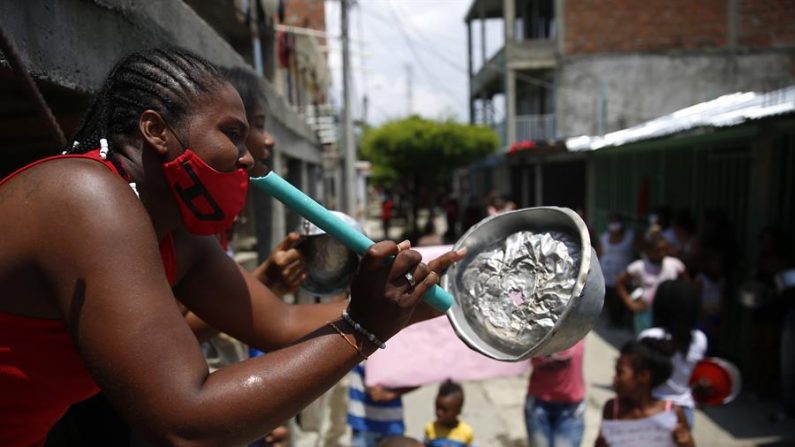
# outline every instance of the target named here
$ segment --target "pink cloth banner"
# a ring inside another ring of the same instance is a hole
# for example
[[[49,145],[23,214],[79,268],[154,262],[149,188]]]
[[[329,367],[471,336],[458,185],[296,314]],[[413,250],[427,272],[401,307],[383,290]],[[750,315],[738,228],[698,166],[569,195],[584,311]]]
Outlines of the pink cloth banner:
[[[365,377],[367,386],[379,385],[387,387],[410,387],[442,382],[448,378],[456,381],[479,380],[523,374],[529,370],[529,361],[515,362],[502,362],[494,360],[472,350],[457,337],[446,315],[407,327],[387,342],[387,348],[376,352],[367,360]],[[423,254],[423,261],[427,262],[449,251],[452,245],[412,248]]]

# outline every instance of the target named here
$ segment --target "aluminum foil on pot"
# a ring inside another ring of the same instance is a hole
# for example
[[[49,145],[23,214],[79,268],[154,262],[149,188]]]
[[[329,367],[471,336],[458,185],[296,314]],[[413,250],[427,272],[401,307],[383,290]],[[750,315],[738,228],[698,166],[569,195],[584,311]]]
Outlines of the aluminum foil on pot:
[[[579,271],[579,251],[577,242],[568,234],[557,232],[534,233],[527,230],[510,235],[462,264],[457,273],[461,304],[471,324],[476,324],[505,344],[521,349],[539,340],[554,327],[569,302]]]
[[[468,230],[454,245],[454,249],[466,248],[468,254],[465,259],[453,265],[442,279],[443,286],[454,296],[454,302],[447,315],[457,335],[472,349],[497,360],[518,361],[534,356],[551,354],[569,348],[586,335],[601,311],[605,291],[603,278],[595,252],[592,247],[587,226],[572,209],[556,207],[536,207],[512,211],[486,218]]]

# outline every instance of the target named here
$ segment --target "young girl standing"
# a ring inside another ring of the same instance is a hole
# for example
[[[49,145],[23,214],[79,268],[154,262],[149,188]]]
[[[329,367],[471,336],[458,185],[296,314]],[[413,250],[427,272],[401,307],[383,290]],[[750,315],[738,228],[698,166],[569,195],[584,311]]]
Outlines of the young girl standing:
[[[644,330],[650,328],[652,323],[652,305],[658,285],[662,282],[681,278],[690,280],[685,266],[680,260],[666,255],[668,248],[668,243],[658,228],[654,227],[646,234],[644,254],[643,258],[632,263],[625,270],[616,280],[615,285],[616,291],[626,306],[634,313],[633,322],[635,333],[639,334]],[[627,291],[624,284],[630,277],[642,290],[642,295],[634,300]]]
[[[652,394],[652,389],[665,382],[671,374],[672,366],[661,341],[652,339],[643,339],[639,341],[630,341],[622,348],[620,356],[617,360],[613,382],[616,398],[609,400],[603,408],[603,419],[600,429],[600,434],[595,444],[598,447],[644,446],[651,447],[695,446],[682,409],[668,400],[657,399]]]
[[[700,307],[700,301],[692,285],[687,280],[664,281],[658,288],[653,306],[653,317],[654,327],[641,332],[639,338],[649,338],[665,340],[674,350],[671,357],[672,373],[669,379],[652,391],[655,397],[669,400],[683,408],[689,427],[693,428],[695,403],[688,383],[696,364],[705,356],[707,349],[707,339],[704,333],[696,328]]]

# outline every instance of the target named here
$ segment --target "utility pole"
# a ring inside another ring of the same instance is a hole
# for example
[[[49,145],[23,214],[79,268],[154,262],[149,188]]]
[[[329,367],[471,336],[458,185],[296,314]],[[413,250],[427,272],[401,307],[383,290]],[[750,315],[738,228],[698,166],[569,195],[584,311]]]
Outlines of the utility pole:
[[[363,94],[362,103],[362,114],[361,118],[362,128],[362,132],[366,128],[368,120],[368,112],[369,102],[368,93],[367,70],[365,63],[366,59],[364,56],[361,61],[361,76],[362,84],[361,86]],[[359,8],[358,13],[358,30],[359,50],[362,55],[366,54],[366,49],[364,43],[365,42],[363,29],[362,8]]]
[[[367,125],[369,101],[366,91],[363,97],[362,124],[366,126]]]
[[[410,64],[406,63],[405,65],[407,80],[406,79],[407,85],[406,89],[407,93],[407,116],[411,116],[413,113],[413,109],[412,74],[412,68]]]
[[[255,70],[260,77],[264,77],[264,66],[262,56],[261,42],[259,34],[257,2],[250,2],[249,19],[254,66]]]
[[[355,170],[356,152],[353,134],[351,90],[351,67],[350,63],[348,9],[350,0],[341,0],[341,20],[342,50],[343,106],[342,148],[344,155],[344,173],[343,177],[344,209],[353,218],[358,220],[356,211],[356,174]]]

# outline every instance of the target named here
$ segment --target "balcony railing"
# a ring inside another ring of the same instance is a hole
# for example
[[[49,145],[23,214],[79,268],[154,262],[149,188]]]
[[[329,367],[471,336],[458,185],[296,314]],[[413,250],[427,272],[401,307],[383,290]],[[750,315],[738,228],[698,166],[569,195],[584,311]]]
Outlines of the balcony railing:
[[[534,140],[534,141],[554,139],[556,137],[555,120],[555,114],[540,114],[538,115],[520,115],[515,118],[516,137],[516,141]]]
[[[494,123],[492,127],[495,132],[498,136],[500,143],[500,148],[507,146],[506,128],[504,120],[497,123]]]

